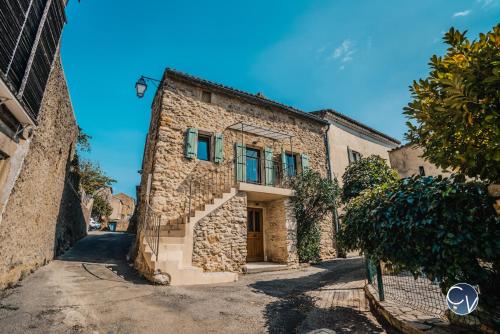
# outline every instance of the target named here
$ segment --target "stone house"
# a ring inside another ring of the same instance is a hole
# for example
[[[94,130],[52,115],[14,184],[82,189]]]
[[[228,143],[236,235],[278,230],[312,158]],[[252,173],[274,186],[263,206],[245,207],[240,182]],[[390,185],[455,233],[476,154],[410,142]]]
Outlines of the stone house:
[[[123,193],[113,194],[113,189],[110,187],[104,187],[96,190],[96,195],[98,195],[108,202],[112,210],[108,220],[117,222],[116,232],[117,231],[123,232],[128,230],[129,223],[135,209],[135,200],[131,197]]]
[[[410,177],[414,175],[427,176],[436,176],[440,175],[445,176],[450,176],[451,172],[441,169],[423,158],[423,150],[421,147],[409,144],[406,144],[388,151],[392,168],[396,170],[401,178]]]
[[[59,41],[65,21],[65,1],[59,0],[30,2],[30,1],[7,1],[0,2],[0,101],[0,289],[14,282],[63,251],[86,233],[78,186],[79,180],[72,172],[71,166],[78,130],[59,54]]]
[[[293,193],[289,186],[289,178],[307,168],[315,170],[325,177],[329,175],[327,152],[325,145],[328,122],[315,115],[301,111],[268,99],[261,94],[251,94],[176,71],[167,68],[153,101],[151,121],[144,152],[138,203],[139,209],[138,222],[136,267],[147,277],[158,280],[168,280],[172,285],[224,282],[236,280],[238,275],[250,262],[263,261],[278,263],[293,267],[298,265],[296,243],[296,222],[291,200]],[[330,259],[336,256],[332,220],[329,216],[321,225],[321,259]]]
[[[342,184],[342,177],[348,165],[364,156],[377,155],[386,160],[389,165],[389,150],[396,148],[400,143],[398,140],[334,110],[329,109],[312,112],[317,116],[329,122],[327,148],[332,174],[332,178],[336,178],[341,186]]]

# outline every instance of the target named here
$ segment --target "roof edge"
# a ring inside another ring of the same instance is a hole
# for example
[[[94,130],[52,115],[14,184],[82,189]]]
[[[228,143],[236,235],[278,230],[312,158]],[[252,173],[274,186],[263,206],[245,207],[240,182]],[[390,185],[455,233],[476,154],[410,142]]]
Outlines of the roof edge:
[[[347,122],[355,125],[368,131],[373,134],[386,140],[397,145],[401,145],[400,141],[388,135],[369,126],[358,121],[335,110],[331,109],[322,109],[320,110],[311,112],[312,114],[319,115],[322,119],[326,119],[326,114],[329,113]]]
[[[282,110],[290,112],[298,116],[327,126],[329,122],[311,113],[305,112],[294,107],[288,106],[276,101],[268,99],[259,95],[250,93],[227,86],[204,79],[170,68],[166,68],[165,72],[165,76],[183,80],[189,82],[193,82],[202,86],[206,86],[231,96],[237,96],[255,104],[263,105],[278,108]]]

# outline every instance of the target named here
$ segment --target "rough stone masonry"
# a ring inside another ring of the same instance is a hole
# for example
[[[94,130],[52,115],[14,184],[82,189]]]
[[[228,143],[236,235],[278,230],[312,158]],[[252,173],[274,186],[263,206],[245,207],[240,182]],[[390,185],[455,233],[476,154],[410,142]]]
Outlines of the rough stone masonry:
[[[29,149],[4,211],[0,226],[0,288],[14,283],[38,267],[45,264],[63,250],[86,234],[79,198],[73,188],[77,187],[70,176],[70,163],[73,158],[78,129],[74,115],[64,74],[59,55],[57,55],[44,94],[39,122],[29,145]]]

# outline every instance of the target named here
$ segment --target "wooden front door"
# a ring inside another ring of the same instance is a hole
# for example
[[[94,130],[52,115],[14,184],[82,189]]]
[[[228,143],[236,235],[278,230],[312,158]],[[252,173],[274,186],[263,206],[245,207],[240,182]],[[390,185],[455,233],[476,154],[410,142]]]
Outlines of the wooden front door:
[[[263,240],[263,220],[262,209],[254,208],[248,208],[247,211],[247,262],[258,261],[264,261]]]

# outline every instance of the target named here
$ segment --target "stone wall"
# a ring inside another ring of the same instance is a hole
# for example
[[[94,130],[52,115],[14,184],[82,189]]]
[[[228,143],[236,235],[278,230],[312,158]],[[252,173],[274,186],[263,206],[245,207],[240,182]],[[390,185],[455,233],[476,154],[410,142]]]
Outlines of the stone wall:
[[[264,222],[263,226],[264,236],[264,248],[266,260],[269,261],[279,263],[287,263],[288,259],[287,246],[287,234],[285,220],[285,215],[284,200],[277,200],[269,202],[264,202]]]
[[[194,228],[193,245],[193,265],[203,268],[206,271],[221,271],[240,272],[246,261],[247,251],[246,247],[247,239],[247,211],[246,194],[240,191],[238,194],[209,215],[198,222]]]
[[[297,247],[297,229],[294,209],[290,199],[281,199],[264,203],[264,241],[265,253],[267,261],[281,263],[285,263],[291,266],[295,266],[298,262]]]
[[[5,207],[0,225],[0,288],[15,282],[36,268],[50,261],[58,250],[63,250],[85,234],[85,230],[80,228],[79,216],[73,212],[79,208],[79,199],[65,183],[70,170],[70,164],[78,131],[71,104],[67,86],[59,56],[57,56],[49,78],[44,96],[38,125],[30,141],[29,150]]]
[[[440,175],[445,176],[450,176],[451,172],[444,171],[423,158],[423,148],[411,145],[405,145],[389,152],[391,167],[396,170],[401,178],[409,177],[415,175],[419,175],[419,167],[423,167],[426,176],[436,176]]]
[[[326,177],[327,171],[327,162],[324,141],[324,132],[327,128],[316,122],[299,117],[275,108],[259,106],[240,100],[238,98],[212,92],[212,103],[206,103],[201,101],[202,88],[182,82],[170,79],[167,75],[162,93],[162,106],[157,137],[153,170],[151,193],[151,203],[154,209],[164,212],[166,216],[176,217],[181,212],[181,208],[185,204],[188,186],[187,179],[189,175],[201,175],[208,170],[216,168],[215,164],[195,159],[187,159],[184,155],[186,129],[192,127],[211,133],[224,133],[224,160],[229,163],[234,157],[234,144],[241,141],[242,136],[240,132],[226,129],[237,122],[243,122],[294,135],[291,148],[289,141],[276,141],[266,138],[248,134],[243,134],[243,140],[246,145],[261,148],[266,146],[273,147],[276,155],[280,153],[282,149],[295,152],[308,154],[310,158],[310,167],[318,171]]]
[[[189,184],[188,180],[190,176],[201,177],[211,170],[217,170],[219,166],[210,162],[187,159],[184,155],[186,130],[193,127],[208,133],[224,133],[224,163],[230,163],[235,157],[235,143],[243,141],[246,146],[258,148],[271,147],[277,160],[282,150],[307,154],[309,158],[309,166],[323,176],[327,177],[327,162],[324,138],[327,126],[278,107],[257,104],[190,82],[170,77],[165,73],[162,86],[157,92],[152,108],[152,117],[145,148],[143,163],[143,172],[140,189],[139,207],[144,207],[146,200],[147,178],[151,173],[151,190],[149,198],[152,209],[163,213],[163,219],[176,218],[185,212]],[[263,137],[228,129],[228,127],[238,122],[242,122],[293,135],[291,146],[289,140],[278,141]],[[332,239],[332,234],[322,236],[325,241],[322,245],[329,248],[324,250],[324,258],[331,258],[334,253],[333,243],[325,242]],[[211,102],[202,102],[202,91],[211,91]],[[138,213],[139,233],[144,220],[142,210]],[[321,230],[330,233],[327,226],[331,226],[331,221],[325,221],[326,227]],[[295,248],[290,241],[286,248]],[[138,241],[141,237],[138,232]]]

